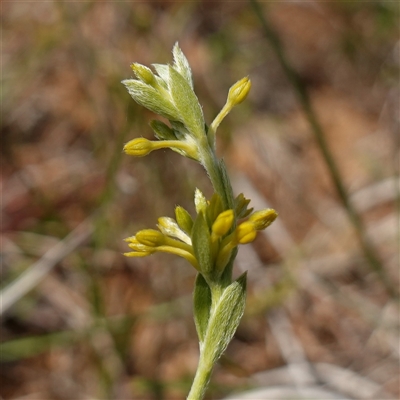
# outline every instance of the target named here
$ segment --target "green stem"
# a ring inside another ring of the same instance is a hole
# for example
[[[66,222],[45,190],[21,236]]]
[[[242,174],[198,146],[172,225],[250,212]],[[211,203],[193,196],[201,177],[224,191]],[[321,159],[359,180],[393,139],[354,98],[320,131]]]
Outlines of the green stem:
[[[187,400],[199,400],[203,399],[206,390],[208,386],[213,368],[212,360],[207,359],[205,355],[206,351],[201,351],[198,366],[194,380],[190,391],[187,397]]]
[[[211,356],[212,352],[210,348],[207,348],[207,340],[206,340],[200,344],[200,354],[199,361],[195,377],[190,391],[187,398],[189,400],[199,400],[203,399],[205,393],[208,386],[213,368],[215,362]],[[209,320],[211,319],[219,303],[224,290],[224,287],[219,283],[211,282],[210,287],[211,291],[212,301]]]
[[[223,204],[224,210],[231,208],[232,200],[227,192],[223,181],[221,168],[217,158],[213,150],[209,146],[209,145],[206,139],[202,144],[200,148],[201,162],[208,174],[214,189],[217,194],[221,197]]]

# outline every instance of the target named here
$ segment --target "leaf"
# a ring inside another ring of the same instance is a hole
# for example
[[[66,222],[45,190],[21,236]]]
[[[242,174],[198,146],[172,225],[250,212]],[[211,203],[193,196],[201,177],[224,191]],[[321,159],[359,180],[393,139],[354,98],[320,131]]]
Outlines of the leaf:
[[[209,228],[205,219],[203,212],[200,212],[197,216],[192,229],[192,244],[195,256],[199,264],[200,270],[205,276],[209,275],[212,271],[213,265],[211,254],[211,242]]]
[[[247,216],[253,211],[253,208],[248,208],[248,206],[250,202],[250,200],[245,198],[242,192],[234,199],[235,209],[237,219],[245,218]]]
[[[157,73],[160,78],[160,79],[156,81],[161,84],[165,89],[168,89],[169,75],[169,70],[168,65],[162,64],[152,64]]]
[[[205,136],[204,128],[205,124],[202,109],[194,92],[191,87],[183,76],[169,65],[169,88],[172,99],[180,115],[180,121],[186,126],[189,131],[195,138],[200,139]]]
[[[123,80],[122,82],[126,87],[129,93],[134,100],[139,104],[147,108],[155,113],[160,115],[168,119],[173,120],[180,120],[179,112],[171,101],[154,88],[138,80],[133,79]]]
[[[176,42],[173,48],[174,66],[173,64],[174,69],[180,73],[186,80],[192,89],[193,89],[193,81],[191,69],[188,61],[184,54],[177,43]]]
[[[183,124],[184,123],[182,123],[178,121],[169,121],[171,122],[171,126],[178,140],[187,140],[188,135],[189,137],[189,132]]]
[[[177,138],[173,130],[167,125],[161,121],[157,120],[152,120],[150,123],[151,128],[152,128],[157,139],[162,140],[177,140]]]
[[[211,296],[211,292],[210,288],[207,283],[202,274],[199,273],[196,278],[194,292],[193,296],[194,304],[194,316],[196,328],[199,337],[200,345],[204,340],[206,334],[208,322],[210,314],[211,303],[212,301]]]
[[[239,324],[245,308],[246,288],[246,272],[235,281],[228,286],[224,291],[214,312],[208,322],[207,333],[203,345],[204,350],[206,354],[204,358],[212,360],[214,364],[226,349],[233,337]]]

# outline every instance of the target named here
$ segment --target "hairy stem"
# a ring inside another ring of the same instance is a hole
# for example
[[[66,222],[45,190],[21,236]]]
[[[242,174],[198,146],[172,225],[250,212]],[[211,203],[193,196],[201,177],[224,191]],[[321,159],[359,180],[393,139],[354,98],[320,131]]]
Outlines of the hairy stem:
[[[205,393],[208,386],[213,368],[213,364],[212,360],[205,358],[206,351],[201,351],[198,366],[195,377],[193,381],[192,386],[186,400],[199,400],[203,399]]]

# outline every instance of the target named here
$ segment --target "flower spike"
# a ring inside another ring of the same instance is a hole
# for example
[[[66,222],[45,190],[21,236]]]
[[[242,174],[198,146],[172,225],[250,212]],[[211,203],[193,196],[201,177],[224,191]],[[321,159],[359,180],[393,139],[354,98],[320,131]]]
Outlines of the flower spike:
[[[222,354],[235,333],[244,310],[246,293],[246,274],[233,281],[232,276],[233,263],[239,246],[254,242],[259,231],[268,227],[278,217],[275,210],[267,209],[254,212],[248,206],[250,201],[241,194],[234,199],[232,187],[224,162],[217,157],[215,134],[221,122],[234,107],[244,101],[252,87],[248,76],[235,83],[229,90],[226,103],[212,123],[208,127],[204,119],[203,112],[193,88],[192,72],[188,61],[177,43],[173,47],[173,64],[153,64],[151,69],[135,62],[130,66],[136,78],[123,81],[131,97],[139,104],[162,117],[168,121],[153,120],[150,125],[157,140],[150,140],[142,137],[131,140],[123,146],[126,154],[141,157],[159,149],[168,148],[200,163],[205,168],[215,193],[209,199],[197,188],[194,197],[196,215],[192,217],[189,212],[180,206],[175,207],[175,219],[165,216],[158,218],[157,229],[142,229],[126,240],[131,251],[124,254],[128,257],[144,257],[160,252],[176,255],[186,259],[197,271],[194,294],[194,317],[200,345],[200,358],[198,371],[188,398],[200,400],[203,396],[214,364]]]

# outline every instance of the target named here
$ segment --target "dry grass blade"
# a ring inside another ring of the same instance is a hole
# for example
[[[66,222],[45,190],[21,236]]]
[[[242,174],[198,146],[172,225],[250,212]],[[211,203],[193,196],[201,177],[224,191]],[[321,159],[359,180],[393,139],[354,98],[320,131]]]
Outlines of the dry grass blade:
[[[69,254],[76,250],[91,234],[93,229],[91,219],[89,218],[83,222],[66,237],[45,253],[38,261],[33,264],[19,277],[1,291],[0,295],[2,302],[2,306],[0,311],[0,315],[5,314],[16,302],[39,284],[40,282],[51,270],[55,266]]]

